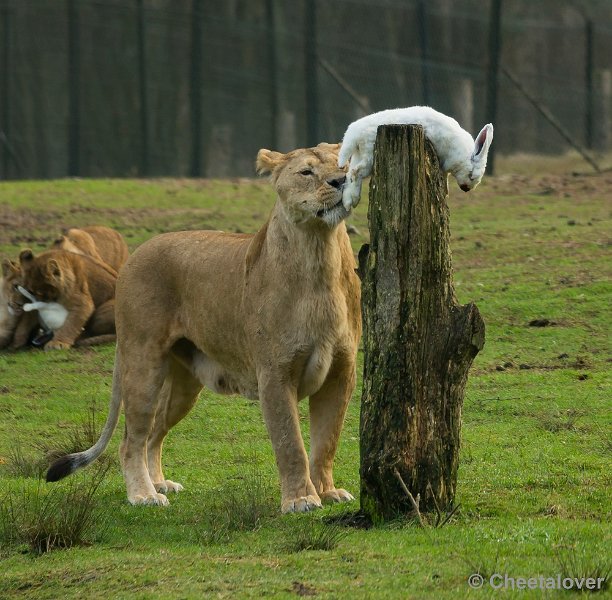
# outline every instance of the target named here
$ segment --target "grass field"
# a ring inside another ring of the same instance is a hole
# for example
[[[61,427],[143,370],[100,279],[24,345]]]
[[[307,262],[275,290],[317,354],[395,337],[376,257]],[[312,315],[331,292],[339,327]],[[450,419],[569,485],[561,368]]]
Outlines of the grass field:
[[[71,504],[95,477],[95,467],[58,484],[40,484],[35,474],[46,451],[88,439],[92,416],[97,429],[104,422],[109,396],[114,350],[111,346],[51,353],[32,351],[0,354],[0,598],[225,598],[318,596],[322,598],[495,598],[501,593],[487,585],[474,591],[466,583],[470,574],[506,573],[512,577],[579,577],[609,573],[611,485],[610,337],[610,217],[612,174],[573,176],[553,169],[545,175],[522,170],[485,180],[479,189],[467,196],[451,184],[452,243],[456,291],[461,302],[476,301],[487,326],[486,344],[470,372],[464,407],[458,492],[459,512],[444,528],[420,528],[411,520],[368,530],[339,525],[334,519],[359,506],[326,508],[313,514],[280,516],[278,476],[258,405],[239,397],[223,397],[204,391],[192,414],[172,431],[164,448],[167,476],[186,485],[167,508],[129,507],[116,457],[120,430],[108,449],[109,470],[93,497],[98,521],[84,545],[38,554],[21,539],[9,539],[16,517],[25,508]],[[132,249],[160,231],[209,228],[251,232],[264,222],[274,199],[268,183],[251,180],[213,181],[175,180],[66,180],[0,184],[0,255],[15,257],[21,248],[43,249],[67,226],[106,224],[121,230]],[[336,483],[358,495],[358,425],[361,388],[360,379],[346,421],[336,462]],[[351,219],[359,232],[351,237],[356,250],[367,239],[366,200]],[[572,597],[571,592],[524,590],[521,598]],[[548,319],[548,327],[529,326],[535,319]],[[309,421],[302,419],[306,439]],[[610,588],[596,596],[610,597]]]

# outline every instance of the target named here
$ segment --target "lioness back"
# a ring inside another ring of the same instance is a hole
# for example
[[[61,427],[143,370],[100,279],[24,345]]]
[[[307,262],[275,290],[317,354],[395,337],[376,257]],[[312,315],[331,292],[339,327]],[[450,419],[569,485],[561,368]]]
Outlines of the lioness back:
[[[124,265],[129,256],[128,246],[123,237],[119,232],[111,228],[103,226],[87,226],[81,230],[90,235],[94,242],[97,250],[102,259],[110,266],[117,271]]]
[[[83,254],[94,258],[108,265],[117,273],[129,256],[128,247],[122,235],[117,231],[105,226],[89,226],[82,228],[71,228],[54,243],[54,248],[68,251],[78,254]]]

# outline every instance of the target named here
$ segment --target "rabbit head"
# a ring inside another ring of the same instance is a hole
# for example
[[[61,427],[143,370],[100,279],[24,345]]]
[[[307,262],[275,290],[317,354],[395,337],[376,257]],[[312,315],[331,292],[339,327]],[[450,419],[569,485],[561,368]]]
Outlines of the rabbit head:
[[[493,133],[494,129],[492,124],[485,125],[476,138],[473,149],[470,156],[460,164],[458,169],[453,173],[459,186],[463,191],[467,192],[475,188],[481,181],[486,169],[488,153],[493,137]]]

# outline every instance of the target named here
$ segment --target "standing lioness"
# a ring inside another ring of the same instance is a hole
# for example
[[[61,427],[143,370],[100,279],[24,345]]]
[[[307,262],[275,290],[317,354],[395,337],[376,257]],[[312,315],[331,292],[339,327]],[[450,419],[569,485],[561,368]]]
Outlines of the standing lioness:
[[[353,499],[347,491],[334,487],[332,467],[345,412],[355,384],[355,361],[361,329],[359,282],[354,272],[354,259],[343,219],[348,215],[341,201],[345,175],[337,166],[338,145],[321,144],[314,148],[297,150],[286,154],[261,149],[257,158],[258,173],[270,173],[279,198],[266,225],[255,236],[207,231],[163,234],[142,245],[127,261],[118,279],[116,294],[117,348],[110,413],[99,441],[90,450],[64,457],[51,466],[46,479],[52,482],[95,460],[107,446],[124,403],[126,425],[121,455],[129,502],[133,504],[168,504],[162,492],[182,490],[182,486],[164,478],[161,466],[161,446],[167,432],[189,412],[204,384],[219,393],[237,393],[259,398],[280,474],[283,512],[307,511],[320,506],[322,501],[341,502]],[[311,456],[309,461],[301,436],[297,403],[309,395],[311,428]]]

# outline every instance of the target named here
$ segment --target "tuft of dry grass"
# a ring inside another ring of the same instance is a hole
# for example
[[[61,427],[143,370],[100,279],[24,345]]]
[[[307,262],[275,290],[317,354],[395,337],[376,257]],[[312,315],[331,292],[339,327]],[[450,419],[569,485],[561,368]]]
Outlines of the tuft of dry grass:
[[[605,592],[610,588],[609,581],[612,568],[608,555],[604,554],[596,558],[589,555],[583,549],[579,549],[576,544],[557,546],[555,550],[555,559],[561,579],[569,578],[575,581],[585,581],[590,578],[602,583],[592,590],[582,590],[576,586],[570,588],[570,591],[579,592],[588,591],[592,593]]]
[[[100,507],[96,494],[106,475],[110,464],[103,461],[88,475],[70,479],[64,484],[48,487],[40,478],[34,487],[26,482],[19,490],[10,490],[0,502],[0,540],[3,545],[26,545],[31,553],[42,554],[53,550],[91,543],[102,531],[107,520],[107,515]]]
[[[260,466],[258,456],[236,457],[235,462],[245,465],[241,477],[224,485],[222,489],[216,491],[209,502],[204,501],[206,509],[203,513],[203,520],[197,522],[195,528],[197,542],[203,545],[213,545],[227,542],[236,532],[257,530],[265,520],[277,516],[278,508],[272,492],[272,487],[264,476]]]
[[[314,551],[312,550],[327,551],[335,549],[341,541],[349,535],[349,531],[347,528],[335,523],[326,523],[318,518],[305,515],[297,518],[297,525],[294,524],[288,531],[287,536],[283,544],[283,549],[289,552]]]

